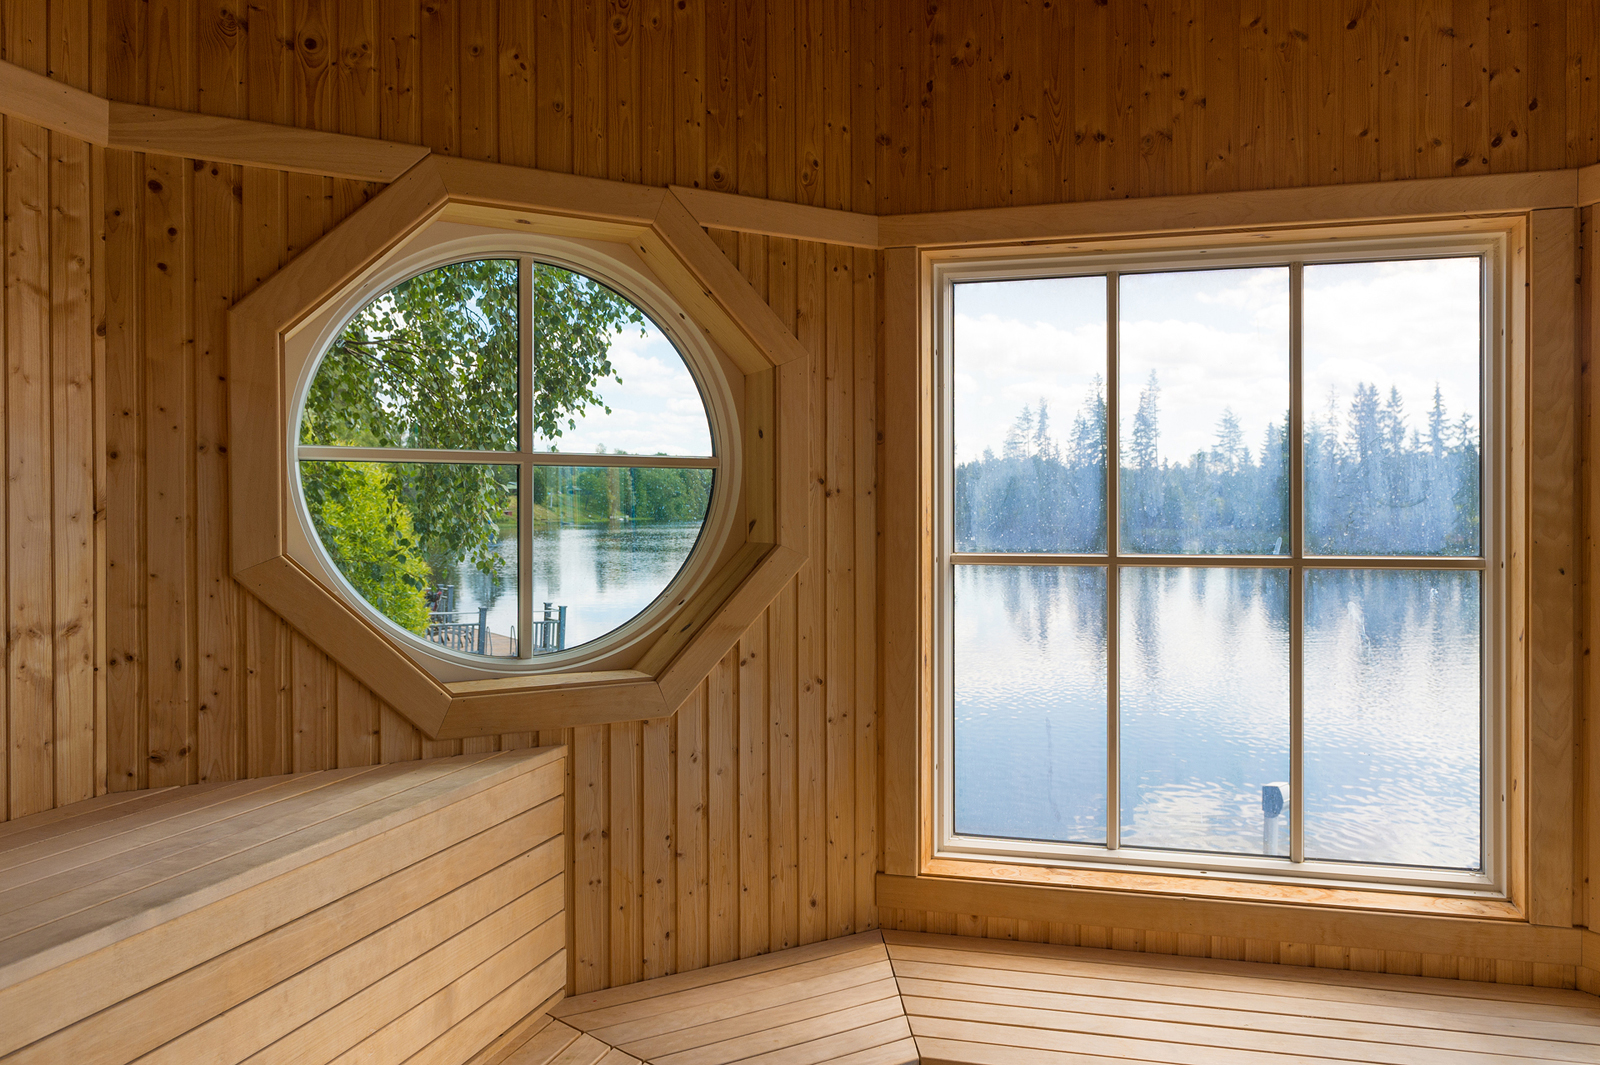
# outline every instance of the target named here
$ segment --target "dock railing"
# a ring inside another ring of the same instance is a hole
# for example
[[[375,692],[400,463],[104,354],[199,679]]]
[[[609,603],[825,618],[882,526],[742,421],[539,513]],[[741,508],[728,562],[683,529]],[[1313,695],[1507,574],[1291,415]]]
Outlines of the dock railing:
[[[490,638],[487,620],[488,606],[481,606],[475,611],[436,611],[429,614],[426,638],[431,642],[450,649],[480,655],[488,655]]]

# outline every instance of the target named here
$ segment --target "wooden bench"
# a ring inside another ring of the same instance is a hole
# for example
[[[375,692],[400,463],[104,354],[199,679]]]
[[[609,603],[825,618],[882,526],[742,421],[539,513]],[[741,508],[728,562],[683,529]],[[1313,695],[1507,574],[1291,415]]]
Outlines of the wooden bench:
[[[314,1065],[333,1061],[459,1065],[530,1014],[557,1002],[565,985],[563,748],[547,748],[112,795],[0,825],[0,1063],[114,1062]]]
[[[532,1026],[520,1047],[486,1058],[481,1065],[906,1065],[1136,1065],[1263,1065],[1327,1060],[1409,1065],[1513,1065],[1600,1061],[1600,999],[1573,991],[898,932],[873,932],[567,999]]]

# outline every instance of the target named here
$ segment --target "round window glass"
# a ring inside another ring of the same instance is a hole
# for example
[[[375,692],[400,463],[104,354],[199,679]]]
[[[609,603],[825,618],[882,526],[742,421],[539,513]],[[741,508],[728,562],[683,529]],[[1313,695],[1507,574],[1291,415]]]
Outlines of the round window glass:
[[[328,561],[370,609],[434,651],[485,659],[528,660],[599,640],[648,610],[684,567],[707,519],[717,463],[705,402],[682,354],[638,305],[601,282],[574,270],[522,256],[449,263],[409,278],[361,306],[324,351],[305,393],[297,440],[299,479],[307,512]]]

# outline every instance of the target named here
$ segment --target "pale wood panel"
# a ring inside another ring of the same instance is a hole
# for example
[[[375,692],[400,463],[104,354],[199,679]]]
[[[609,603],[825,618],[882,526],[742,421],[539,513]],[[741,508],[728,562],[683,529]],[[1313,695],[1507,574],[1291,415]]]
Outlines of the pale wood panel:
[[[401,1062],[425,1048],[449,1054],[430,1059],[456,1065],[565,984],[562,748],[400,766],[313,773],[278,780],[170,789],[163,803],[88,804],[80,816],[19,821],[13,856],[73,875],[52,889],[50,876],[8,893],[42,887],[41,904],[12,911],[0,946],[0,1006],[8,1017],[0,1048],[6,1062],[325,1061],[360,1045],[363,1061]],[[276,796],[266,817],[256,800]]]
[[[1595,68],[1600,58],[1592,4],[1527,0],[1495,5],[1390,0],[1369,4],[1242,4],[1235,0],[1183,0],[1153,7],[1060,5],[994,12],[981,5],[957,4],[929,11],[907,0],[880,3],[875,48],[881,118],[874,145],[877,211],[891,213],[1491,173],[1586,165],[1597,159]]]
[[[866,214],[1082,200],[1581,165],[1599,161],[1600,96],[1592,5],[1558,0],[1500,8],[1495,59],[1527,57],[1526,69],[1491,91],[1489,68],[1456,36],[1451,5],[1381,3],[1352,30],[1339,4],[1269,18],[1259,46],[1237,3],[1184,1],[1150,14],[1080,4],[1001,12],[801,0],[628,7],[620,35],[602,4],[417,4],[402,0],[261,1],[246,20],[219,3],[106,0],[101,33],[85,0],[9,1],[6,48],[37,22],[62,57],[104,50],[103,71],[40,52],[5,58],[132,105],[190,109],[633,181],[771,198],[849,212],[852,240],[865,241]],[[7,268],[49,278],[50,445],[29,456],[56,500],[48,513],[50,723],[25,719],[53,751],[7,751],[4,793],[45,807],[93,789],[259,776],[311,764],[356,766],[421,757],[423,738],[349,676],[336,671],[227,577],[228,424],[217,306],[252,289],[374,192],[360,181],[292,182],[257,170],[108,151],[89,180],[103,183],[86,238],[70,219],[82,197],[80,163],[51,163],[49,265],[9,260]],[[632,771],[617,776],[611,730],[576,735],[568,813],[588,872],[578,893],[595,912],[575,933],[570,957],[594,958],[585,987],[667,972],[874,925],[871,878],[880,863],[878,721],[862,707],[893,680],[877,663],[876,481],[878,261],[818,244],[715,232],[714,238],[811,354],[813,451],[807,514],[813,560],[745,638],[766,648],[764,667],[724,663],[733,683],[724,734],[710,735],[711,686],[689,695],[687,713],[623,736]],[[86,446],[105,458],[95,509],[105,526],[95,659],[105,680],[105,726],[81,744],[82,635],[71,627],[84,551],[62,493],[82,492],[76,462]],[[1441,956],[1384,958],[1387,966],[1558,981],[1565,972]],[[99,423],[76,416],[70,386],[84,344],[103,346]],[[91,244],[104,262],[89,316],[72,309],[73,248]],[[732,782],[766,790],[711,819],[709,768],[718,751]],[[1215,937],[1212,953],[1289,960],[1314,954],[1306,947]],[[151,374],[185,381],[179,429],[163,428]],[[712,840],[739,841],[712,910]],[[160,167],[181,172],[179,211],[147,186]],[[176,239],[184,281],[163,286],[158,248]],[[716,201],[719,225],[749,226],[751,202]],[[1065,926],[1052,937],[1109,943],[1111,930]],[[1204,43],[1168,46],[1173,26],[1201,26]],[[155,532],[176,514],[184,526],[181,552]],[[1455,116],[1456,88],[1487,106],[1463,121]],[[1147,950],[1195,946],[1142,933],[1128,940]],[[954,930],[988,923],[948,913],[931,919]],[[603,789],[603,801],[580,803],[577,781]],[[1320,960],[1370,966],[1374,959],[1345,952]],[[25,536],[7,499],[8,544]],[[1480,142],[1490,162],[1457,165]],[[182,641],[152,622],[179,619]],[[886,415],[902,397],[884,383]],[[1037,935],[998,922],[996,934]],[[1414,52],[1392,31],[1412,28]]]
[[[1600,1056],[1600,1015],[1587,995],[1497,985],[1174,958],[1164,959],[1094,950],[888,933],[886,939],[909,1021],[925,1061],[960,1062],[1116,1060],[1206,1063],[1299,1061],[1309,1057],[1370,1062],[1448,1062],[1591,1061]]]
[[[567,5],[441,5],[425,13],[406,3],[265,4],[223,35],[216,8],[178,3],[200,47],[156,57],[142,50],[155,30],[139,12],[114,0],[108,17],[129,34],[109,41],[107,90],[130,105],[179,106],[157,83],[175,63],[202,112],[373,136],[471,155],[637,181],[762,194],[797,183],[777,170],[804,155],[818,204],[827,168],[855,174],[871,162],[836,135],[825,159],[827,69],[801,53],[839,24],[843,4],[811,18],[808,44],[796,43],[791,26],[744,5],[746,34],[698,4],[627,14],[632,42],[622,46],[600,13]],[[820,557],[816,572],[755,626],[729,658],[712,672],[727,678],[713,713],[713,686],[703,684],[682,715],[652,724],[580,729],[571,735],[574,923],[570,954],[573,988],[602,987],[823,937],[833,928],[869,927],[877,828],[872,717],[854,710],[876,674],[858,662],[870,649],[876,608],[870,585],[826,573],[824,491],[816,488],[810,518]],[[150,737],[193,733],[192,778],[218,781],[323,765],[359,766],[443,753],[226,578],[229,427],[212,303],[246,294],[372,194],[372,187],[206,163],[186,177],[190,228],[179,235],[196,285],[172,335],[193,335],[191,393],[183,412],[192,455],[153,437],[147,373],[138,344],[155,309],[142,297],[149,239],[167,234],[149,219],[148,157],[115,152],[137,227],[123,243],[133,282],[124,314],[108,322],[108,351],[125,360],[127,378],[108,377],[111,418],[121,417],[131,444],[114,461],[135,475],[110,487],[138,495],[108,512],[110,543],[130,578],[109,631],[130,647],[111,674],[119,787],[148,784]],[[803,297],[795,244],[750,236],[722,241],[735,263],[817,359],[815,424],[838,439],[817,445],[870,493],[874,427],[855,390],[876,368],[852,349],[875,344],[875,322],[856,313],[870,278],[852,259],[830,289],[826,248],[807,245]],[[147,470],[186,468],[192,546],[183,583],[194,655],[186,700],[151,702],[150,635],[151,502],[179,481]],[[859,555],[874,544],[873,511],[834,503],[835,565],[866,573]],[[703,102],[726,33],[726,80],[712,94],[731,103],[728,126],[708,146]],[[648,66],[668,56],[674,91],[655,95],[616,65],[629,55]],[[799,78],[811,80],[804,138],[787,103]],[[489,99],[478,64],[484,49],[497,56],[499,90]],[[829,394],[823,362],[830,348],[843,373]],[[828,817],[851,830],[829,853]],[[308,34],[323,57],[283,46]],[[829,595],[839,604],[840,630],[830,638]],[[830,671],[847,678],[830,696]],[[514,72],[535,57],[525,82]]]
[[[878,933],[867,933],[823,944],[789,949],[760,958],[714,966],[692,973],[565,1000],[553,1012],[558,1021],[643,1061],[665,1065],[710,1065],[747,1060],[768,1063],[854,1060],[854,1055],[876,1055],[868,1060],[911,1062],[916,1060],[887,952]]]

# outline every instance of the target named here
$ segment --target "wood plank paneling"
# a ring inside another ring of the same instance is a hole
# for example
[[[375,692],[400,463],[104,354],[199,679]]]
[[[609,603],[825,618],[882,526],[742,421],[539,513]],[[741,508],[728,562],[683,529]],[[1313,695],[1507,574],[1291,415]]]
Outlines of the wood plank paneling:
[[[1280,187],[1579,166],[1595,160],[1600,52],[1592,5],[1554,0],[1386,0],[1298,4],[1271,0],[1185,0],[1139,5],[1051,5],[1051,33],[995,32],[972,3],[930,6],[907,0],[885,0],[879,6],[881,64],[888,121],[875,137],[877,196],[884,213]],[[1059,100],[1061,126],[1072,138],[1065,182],[1036,180],[1027,166],[1045,163],[1034,123]],[[1005,180],[994,177],[998,163],[1011,159]],[[1005,19],[1031,20],[1029,4]]]
[[[398,1018],[438,986],[535,936],[522,973],[553,957],[538,1002],[563,982],[562,750],[544,750],[164,791],[164,803],[108,818],[95,809],[13,837],[8,856],[9,935],[0,942],[0,1000],[10,1021],[0,1039],[0,1054],[18,1063],[78,1060],[169,1062],[240,1060],[264,1049],[260,1062],[326,1060]],[[363,1060],[401,1061],[407,1054],[376,1054]],[[440,1016],[433,1035],[458,1020]]]
[[[117,99],[429,145],[439,151],[643,182],[725,190],[858,211],[902,212],[1561,167],[1600,162],[1600,59],[1592,5],[1566,0],[1281,3],[1277,0],[1177,0],[1157,5],[918,5],[909,0],[681,0],[615,5],[586,0],[327,0],[236,5],[214,0],[4,0],[4,58]],[[4,335],[6,366],[5,610],[9,631],[1,791],[10,817],[102,791],[397,761],[444,753],[231,581],[227,568],[228,419],[221,311],[365,201],[370,185],[86,147],[7,121]],[[878,534],[894,520],[877,506],[879,409],[891,390],[878,360],[881,258],[873,252],[718,232],[714,237],[811,353],[810,562],[673,719],[540,736],[571,744],[572,989],[593,990],[876,926],[871,880],[881,864],[881,781]],[[1154,933],[998,922],[995,934],[1192,950]],[[1444,958],[1384,957],[1386,967],[1545,980],[1565,977]],[[1304,946],[1215,939],[1205,947],[1220,956],[1312,957]],[[901,927],[989,928],[972,914],[891,914]],[[1329,961],[1370,967],[1379,959],[1347,953]],[[480,742],[526,747],[532,736]]]

